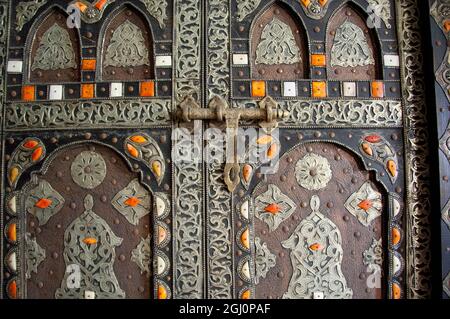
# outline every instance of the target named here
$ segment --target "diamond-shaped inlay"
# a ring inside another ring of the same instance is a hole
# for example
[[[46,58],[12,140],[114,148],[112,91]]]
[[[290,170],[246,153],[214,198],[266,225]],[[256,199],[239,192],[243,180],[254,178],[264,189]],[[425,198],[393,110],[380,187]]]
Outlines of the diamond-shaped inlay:
[[[112,204],[116,210],[124,216],[130,223],[134,225],[138,225],[140,219],[149,213],[151,209],[151,200],[149,192],[140,184],[138,179],[135,179],[132,181],[112,199]]]
[[[446,223],[450,230],[450,199],[445,206],[442,212],[442,218],[445,223]]]
[[[358,191],[352,194],[348,199],[345,204],[346,209],[360,221],[364,226],[368,227],[374,219],[381,215],[382,207],[382,197],[380,193],[373,189],[371,182],[365,182]]]
[[[281,223],[291,216],[297,207],[295,203],[286,195],[282,193],[280,189],[276,186],[271,184],[272,185],[268,185],[268,190],[264,193],[256,197],[255,202],[255,213],[256,217],[264,222],[269,226],[269,230],[272,231],[276,230]]]
[[[443,285],[444,290],[449,297],[450,297],[450,271],[449,273],[444,280]]]
[[[443,135],[440,139],[440,148],[442,151],[446,156],[449,161],[450,161],[450,121]]]
[[[27,212],[35,216],[38,220],[40,226],[45,225],[52,216],[56,214],[60,211],[64,204],[64,198],[55,190],[52,187],[48,182],[44,180],[40,180],[38,185],[29,192],[27,198],[25,202],[25,207]]]
[[[436,72],[436,77],[437,81],[445,93],[447,97],[447,98],[450,102],[450,48],[446,53],[445,57],[440,66]]]

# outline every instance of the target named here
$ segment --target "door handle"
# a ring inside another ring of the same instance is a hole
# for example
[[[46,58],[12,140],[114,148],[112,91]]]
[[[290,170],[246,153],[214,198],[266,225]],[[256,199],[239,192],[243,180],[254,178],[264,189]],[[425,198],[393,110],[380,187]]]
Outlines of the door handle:
[[[237,152],[238,130],[240,121],[257,121],[262,129],[269,134],[278,127],[279,121],[290,116],[290,112],[286,110],[281,110],[274,99],[269,96],[267,96],[258,103],[259,108],[246,109],[248,108],[230,108],[225,100],[218,96],[214,96],[209,103],[208,108],[201,108],[192,96],[187,96],[180,104],[176,114],[177,120],[181,122],[189,122],[197,120],[219,122],[225,123],[227,130],[231,130],[231,142],[233,149],[233,161],[230,163],[227,162],[224,169],[224,181],[230,192],[234,191],[240,182],[239,170],[240,169]]]

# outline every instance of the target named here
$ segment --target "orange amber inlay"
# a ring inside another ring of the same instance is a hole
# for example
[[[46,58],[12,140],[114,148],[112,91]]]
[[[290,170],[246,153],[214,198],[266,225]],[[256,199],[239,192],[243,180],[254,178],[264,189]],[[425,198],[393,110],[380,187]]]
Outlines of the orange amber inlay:
[[[87,71],[95,71],[96,69],[96,59],[83,59],[82,62],[82,70]]]
[[[135,207],[141,202],[137,197],[131,197],[127,199],[124,203],[126,206]]]
[[[248,164],[245,164],[243,168],[243,177],[246,183],[247,181],[247,184],[250,180],[251,175],[253,170],[252,166]]]
[[[94,84],[82,84],[81,89],[81,97],[87,99],[94,98]]]
[[[42,147],[38,147],[38,148],[34,150],[31,156],[33,162],[34,162],[38,161],[41,157],[43,153],[43,149]]]
[[[401,234],[399,230],[400,229],[394,228],[392,228],[392,241],[393,245],[395,245],[399,244],[399,243],[401,239]]]
[[[140,135],[135,135],[130,138],[131,140],[132,141],[139,144],[142,144],[147,142],[147,139],[144,137]]]
[[[15,166],[11,168],[9,172],[9,179],[11,183],[14,183],[19,175],[19,169]]]
[[[39,143],[35,140],[29,140],[27,141],[22,145],[26,148],[31,149],[35,148],[38,144]]]
[[[158,299],[167,299],[167,292],[164,286],[160,285],[158,287]]]
[[[45,198],[41,198],[35,203],[35,207],[42,208],[40,209],[45,209],[47,208],[52,204],[52,200]]]
[[[322,7],[325,6],[328,1],[329,0],[319,0],[319,3]]]
[[[17,297],[17,284],[15,280],[12,280],[8,285],[8,294],[11,299],[16,299]]]
[[[363,142],[362,147],[363,151],[368,155],[371,156],[373,155],[373,151],[371,147],[368,145],[370,144],[364,143]]]
[[[35,99],[35,86],[29,85],[27,86],[23,86],[22,91],[22,100],[27,101],[34,101]]]
[[[310,4],[310,0],[301,0],[302,4],[306,7]]]
[[[271,143],[273,139],[272,136],[268,135],[265,135],[263,136],[259,138],[258,137],[257,144],[261,145],[265,145]]]
[[[278,204],[274,203],[271,204],[266,207],[265,206],[265,211],[269,213],[274,214],[274,215],[280,212],[281,209]]]
[[[130,155],[136,158],[140,157],[139,156],[139,153],[137,149],[133,146],[131,144],[127,144],[127,150]]]
[[[83,239],[83,242],[88,245],[92,245],[97,243],[97,239],[90,237]]]
[[[263,81],[252,81],[252,86],[251,90],[253,98],[254,97],[264,97],[266,94],[266,89],[265,82]]]
[[[250,290],[246,290],[242,293],[241,298],[242,299],[246,300],[250,299],[251,295],[251,294]]]
[[[15,242],[17,238],[16,225],[17,224],[13,223],[9,225],[7,231],[7,236],[10,241]]]
[[[108,0],[99,0],[95,5],[96,8],[100,10],[102,10],[103,7],[107,4]]]
[[[396,164],[393,160],[389,160],[387,163],[387,169],[392,177],[396,177],[397,173],[397,168]]]
[[[309,246],[310,250],[315,251],[321,250],[322,248],[322,247],[319,243],[315,243]]]
[[[162,168],[161,167],[161,163],[158,161],[154,161],[152,164],[152,169],[156,176],[159,177],[161,176],[161,172]]]
[[[158,244],[160,244],[165,240],[167,236],[167,232],[166,229],[160,226],[158,226]]]
[[[444,23],[444,28],[446,32],[449,32],[450,30],[450,20],[445,20]]]
[[[311,65],[314,66],[318,67],[322,67],[326,66],[326,56],[323,54],[312,54],[311,57]]]
[[[151,97],[155,96],[155,85],[153,81],[149,81],[147,82],[142,82],[140,85],[140,96],[143,97]]]
[[[401,297],[401,289],[398,284],[394,283],[392,285],[392,295],[393,299],[400,299]]]
[[[76,5],[80,10],[82,12],[84,12],[87,8],[87,6],[81,2],[77,2]]]
[[[269,148],[267,152],[267,157],[270,159],[274,158],[277,153],[278,149],[278,148],[277,144],[273,143],[275,144],[272,144]]]
[[[315,98],[323,98],[327,97],[326,86],[326,82],[320,81],[321,82],[315,81],[313,81],[312,84],[312,96]]]
[[[247,228],[241,235],[241,242],[243,246],[247,249],[250,249],[250,242],[249,229]]]
[[[367,212],[373,205],[373,204],[370,200],[366,199],[362,201],[358,204],[358,207]]]
[[[384,96],[384,86],[383,82],[375,81],[376,82],[372,82],[371,87],[372,97],[379,98],[383,98]]]

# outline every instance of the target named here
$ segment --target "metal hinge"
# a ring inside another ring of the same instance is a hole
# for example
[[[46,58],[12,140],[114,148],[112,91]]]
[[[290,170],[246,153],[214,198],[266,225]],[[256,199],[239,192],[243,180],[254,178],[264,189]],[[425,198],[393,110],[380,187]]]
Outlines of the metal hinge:
[[[283,119],[289,117],[290,113],[285,110],[280,110],[274,99],[268,96],[258,103],[259,108],[246,109],[238,108],[230,108],[225,100],[218,96],[215,96],[210,100],[208,108],[201,108],[192,96],[187,96],[180,104],[176,116],[178,121],[185,122],[189,122],[197,120],[225,123],[228,134],[229,142],[226,147],[232,147],[233,161],[230,163],[226,163],[224,170],[224,180],[230,192],[234,191],[240,182],[239,173],[240,169],[237,151],[237,136],[240,121],[255,121],[259,122],[259,126],[264,129],[265,132],[269,134],[278,127],[278,121]]]

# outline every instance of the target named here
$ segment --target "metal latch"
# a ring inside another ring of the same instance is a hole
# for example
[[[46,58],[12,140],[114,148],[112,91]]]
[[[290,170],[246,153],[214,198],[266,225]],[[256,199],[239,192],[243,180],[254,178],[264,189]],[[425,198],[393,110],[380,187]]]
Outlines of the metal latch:
[[[238,155],[237,156],[238,130],[240,121],[258,121],[260,127],[264,129],[266,133],[270,134],[274,129],[278,127],[278,121],[283,119],[289,117],[290,113],[285,110],[279,110],[274,99],[268,96],[258,103],[259,108],[230,108],[225,100],[218,96],[214,96],[209,103],[208,108],[201,108],[192,96],[187,96],[180,104],[177,113],[177,120],[184,122],[189,122],[197,120],[206,120],[225,123],[227,129],[232,133],[228,135],[227,147],[232,147],[233,160],[232,163],[226,163],[224,170],[224,180],[230,192],[233,192],[240,182],[239,172],[240,170]]]

